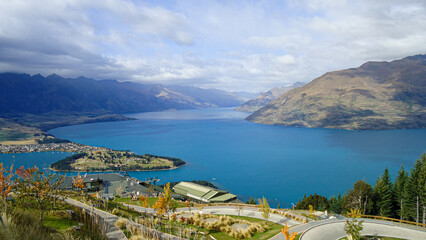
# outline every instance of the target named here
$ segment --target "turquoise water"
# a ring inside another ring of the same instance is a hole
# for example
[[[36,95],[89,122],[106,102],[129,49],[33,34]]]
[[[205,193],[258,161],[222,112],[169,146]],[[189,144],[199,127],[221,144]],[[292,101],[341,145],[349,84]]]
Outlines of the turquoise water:
[[[50,131],[54,136],[85,144],[117,149],[128,149],[139,154],[148,153],[176,157],[185,160],[188,164],[176,170],[148,172],[131,172],[130,175],[143,180],[148,177],[159,177],[162,183],[185,180],[208,180],[246,200],[251,196],[256,198],[266,196],[272,205],[289,206],[305,194],[317,193],[328,197],[349,189],[356,180],[364,178],[372,185],[387,166],[394,178],[402,163],[407,168],[411,168],[416,160],[426,149],[426,129],[417,130],[357,131],[297,128],[256,124],[243,120],[247,113],[235,112],[230,109],[205,109],[134,114],[129,116],[139,119],[134,121],[97,123],[58,128]]]
[[[24,166],[25,168],[29,168],[35,165],[41,169],[49,169],[50,164],[67,157],[74,153],[62,152],[37,152],[35,153],[27,153],[5,154],[0,154],[0,162],[4,163],[5,168],[9,169],[12,164],[13,164],[14,169]]]

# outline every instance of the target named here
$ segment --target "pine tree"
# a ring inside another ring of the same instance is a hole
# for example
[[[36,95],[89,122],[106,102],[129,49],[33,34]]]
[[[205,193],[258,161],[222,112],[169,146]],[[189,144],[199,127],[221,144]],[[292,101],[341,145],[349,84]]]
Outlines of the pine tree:
[[[423,160],[417,159],[414,168],[411,169],[409,178],[407,180],[406,187],[405,187],[403,196],[407,207],[403,211],[403,216],[408,218],[410,220],[414,220],[419,223],[420,217],[420,213],[421,201],[422,197],[421,196],[424,191],[424,179],[422,179],[422,169],[423,165],[422,160],[424,161],[424,153],[422,156],[422,159]]]
[[[405,205],[403,192],[404,194],[404,189],[407,183],[408,174],[404,169],[402,165],[401,164],[401,168],[398,173],[398,176],[395,181],[393,187],[394,205],[396,214],[402,221],[403,217],[403,212]]]
[[[393,200],[392,193],[392,183],[390,178],[388,169],[386,168],[383,175],[381,175],[378,179],[374,188],[374,190],[376,198],[376,202],[377,212],[380,216],[391,217],[393,216],[392,207]]]
[[[426,154],[422,154],[421,159],[422,165],[420,173],[419,185],[420,205],[423,207],[419,210],[423,213],[419,213],[423,215],[422,219],[423,224],[426,224]]]
[[[342,211],[342,198],[340,193],[339,193],[337,198],[334,196],[330,197],[329,201],[328,201],[330,206],[330,210],[335,213],[338,214],[340,214]]]

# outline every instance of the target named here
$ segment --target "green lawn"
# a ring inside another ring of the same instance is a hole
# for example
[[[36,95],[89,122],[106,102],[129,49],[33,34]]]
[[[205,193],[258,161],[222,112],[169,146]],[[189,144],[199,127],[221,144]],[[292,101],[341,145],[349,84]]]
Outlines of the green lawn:
[[[61,218],[48,216],[43,219],[43,225],[46,226],[51,227],[59,231],[63,231],[73,226],[77,226],[78,224],[78,222],[74,220],[67,218]]]

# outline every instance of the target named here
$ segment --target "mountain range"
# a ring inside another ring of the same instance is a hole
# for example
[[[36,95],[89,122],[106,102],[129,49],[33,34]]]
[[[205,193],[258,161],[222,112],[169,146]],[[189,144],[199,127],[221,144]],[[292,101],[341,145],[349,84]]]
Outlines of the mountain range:
[[[31,76],[27,74],[3,73],[0,77],[0,115],[25,113],[34,114],[40,114],[50,112],[100,112],[117,114],[175,109],[207,108],[214,107],[232,107],[240,104],[245,100],[234,94],[214,89],[203,89],[194,87],[166,86],[158,84],[142,84],[131,82],[121,82],[114,80],[96,80],[84,77],[74,78],[64,78],[55,74],[45,77],[38,75]]]
[[[302,87],[291,90],[283,94],[245,119],[258,123],[302,127],[349,129],[387,129],[426,128],[426,55],[417,55],[389,62],[368,62],[359,67],[339,71],[329,72]]]
[[[254,112],[265,106],[271,102],[284,93],[292,89],[303,86],[305,84],[300,82],[295,82],[292,86],[284,87],[276,87],[266,92],[264,92],[260,94],[256,97],[255,98],[248,101],[236,108],[235,111],[239,111]]]
[[[84,77],[74,78],[64,78],[55,74],[45,77],[41,75],[33,75],[13,73],[0,73],[0,143],[5,144],[22,144],[35,143],[53,138],[46,131],[56,127],[86,123],[106,121],[115,121],[130,120],[131,118],[121,115],[127,113],[168,110],[223,107],[234,107],[248,100],[237,93],[231,93],[214,89],[204,89],[195,87],[167,86],[156,84],[142,84],[131,82],[121,82],[114,80],[96,80]]]

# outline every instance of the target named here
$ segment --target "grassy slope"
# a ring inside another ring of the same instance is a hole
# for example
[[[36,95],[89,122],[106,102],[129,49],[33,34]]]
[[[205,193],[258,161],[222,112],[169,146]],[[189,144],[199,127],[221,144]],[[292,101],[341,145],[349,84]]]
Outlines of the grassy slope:
[[[42,139],[49,135],[46,131],[53,128],[64,126],[72,125],[95,122],[131,120],[130,118],[115,114],[107,114],[99,112],[100,113],[52,113],[36,115],[28,114],[24,114],[13,116],[4,116],[0,118],[0,144],[7,145],[37,144],[37,139]]]
[[[40,130],[36,128],[24,126],[20,124],[14,122],[8,119],[0,118],[0,144],[8,145],[17,144],[36,144],[36,139],[40,139],[44,138],[45,134]]]

